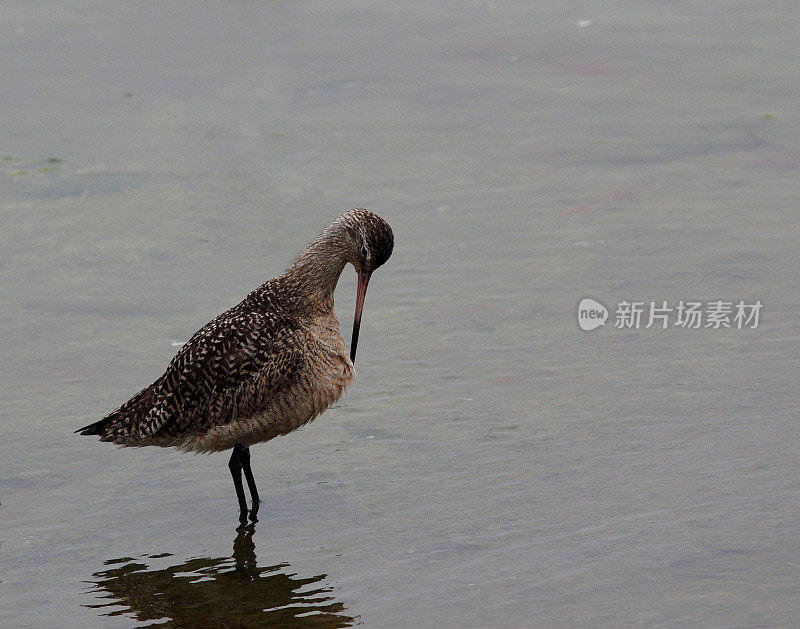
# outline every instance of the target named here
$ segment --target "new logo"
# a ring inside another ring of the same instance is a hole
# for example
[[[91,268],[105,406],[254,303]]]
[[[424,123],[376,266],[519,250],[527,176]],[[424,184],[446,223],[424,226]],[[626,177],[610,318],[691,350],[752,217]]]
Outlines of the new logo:
[[[578,323],[580,328],[585,331],[589,331],[604,325],[608,317],[609,313],[607,309],[604,305],[593,299],[589,298],[583,298],[578,307]]]

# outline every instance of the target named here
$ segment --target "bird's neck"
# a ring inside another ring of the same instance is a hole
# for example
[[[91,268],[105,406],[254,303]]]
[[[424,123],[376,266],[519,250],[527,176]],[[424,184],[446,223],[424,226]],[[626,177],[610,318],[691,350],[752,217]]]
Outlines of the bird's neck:
[[[345,255],[349,242],[342,226],[335,223],[320,234],[299,256],[297,260],[287,273],[288,278],[295,284],[297,288],[309,301],[311,305],[325,309],[333,309],[333,294],[341,274],[347,262]]]

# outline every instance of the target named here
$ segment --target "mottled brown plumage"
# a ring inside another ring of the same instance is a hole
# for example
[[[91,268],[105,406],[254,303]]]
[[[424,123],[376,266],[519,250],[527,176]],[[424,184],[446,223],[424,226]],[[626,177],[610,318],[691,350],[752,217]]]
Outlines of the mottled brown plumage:
[[[370,274],[390,257],[393,247],[393,236],[389,224],[372,212],[358,208],[341,216],[307,247],[287,273],[266,281],[237,305],[206,324],[178,352],[163,375],[103,419],[79,430],[80,434],[99,435],[101,440],[128,446],[173,446],[187,451],[207,452],[224,450],[237,446],[240,450],[290,432],[314,419],[340,396],[353,379],[354,369],[333,311],[333,292],[345,264],[352,263],[359,275],[359,297],[361,305]],[[353,360],[361,309],[358,299],[354,327]]]

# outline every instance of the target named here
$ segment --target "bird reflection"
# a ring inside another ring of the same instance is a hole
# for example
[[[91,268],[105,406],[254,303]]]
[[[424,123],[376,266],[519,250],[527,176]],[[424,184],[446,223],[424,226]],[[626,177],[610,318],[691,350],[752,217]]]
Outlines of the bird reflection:
[[[89,604],[84,606],[103,610],[102,615],[112,616],[127,615],[141,622],[152,621],[163,627],[256,627],[270,626],[330,628],[353,626],[357,619],[344,614],[344,606],[332,596],[332,587],[325,584],[326,574],[305,578],[298,578],[287,563],[258,568],[253,540],[254,524],[243,524],[237,528],[232,558],[196,558],[162,569],[148,569],[145,559],[158,560],[171,555],[150,555],[137,559],[128,557],[106,561],[108,568],[95,574],[93,593],[109,601],[101,604]]]

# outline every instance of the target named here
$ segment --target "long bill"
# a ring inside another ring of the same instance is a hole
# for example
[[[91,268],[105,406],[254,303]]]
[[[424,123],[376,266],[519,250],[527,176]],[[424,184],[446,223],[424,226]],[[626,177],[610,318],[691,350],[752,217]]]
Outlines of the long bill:
[[[370,277],[370,272],[362,271],[358,271],[358,281],[354,320],[350,356],[351,362],[354,363],[355,359],[357,345],[365,296]]]

